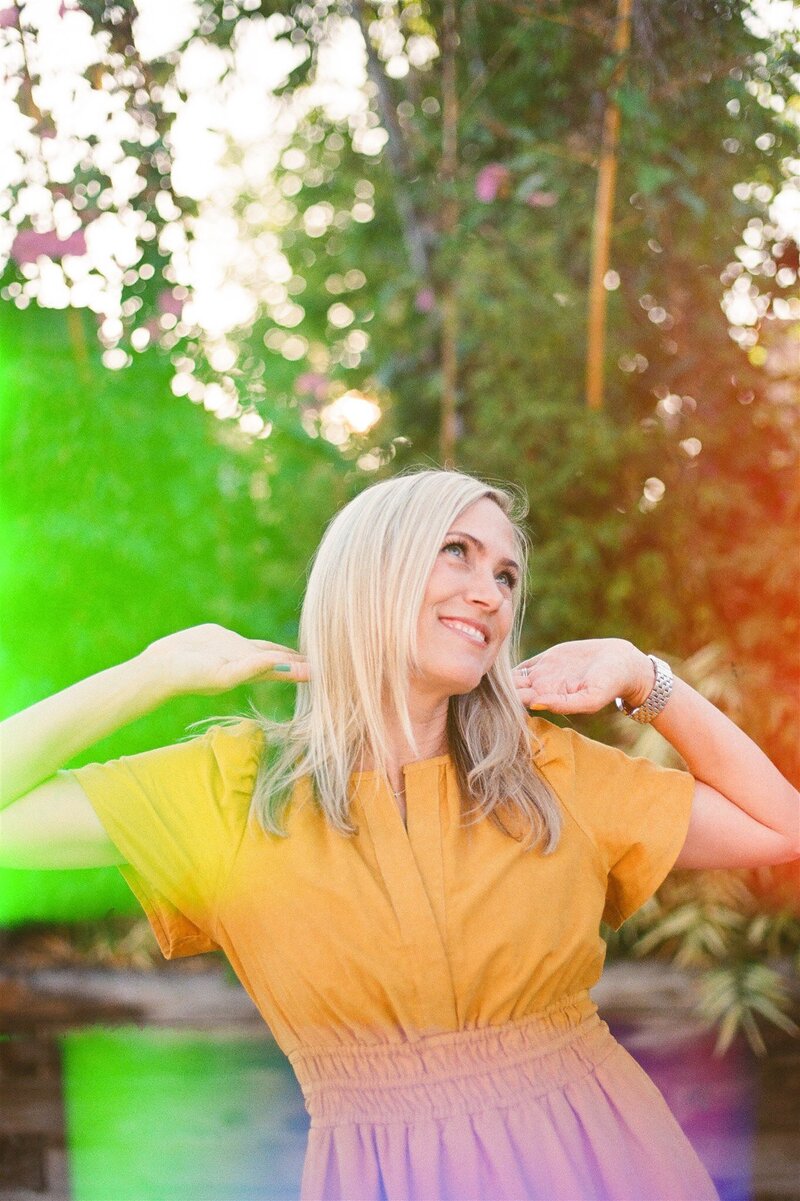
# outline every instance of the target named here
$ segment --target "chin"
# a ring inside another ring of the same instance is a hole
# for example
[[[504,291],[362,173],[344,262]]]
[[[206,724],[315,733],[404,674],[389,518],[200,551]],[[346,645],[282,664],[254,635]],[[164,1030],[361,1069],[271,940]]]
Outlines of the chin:
[[[444,682],[449,696],[465,695],[475,690],[479,685],[485,674],[483,673],[479,674],[475,673],[468,676],[463,676],[458,679],[452,679],[448,682]]]

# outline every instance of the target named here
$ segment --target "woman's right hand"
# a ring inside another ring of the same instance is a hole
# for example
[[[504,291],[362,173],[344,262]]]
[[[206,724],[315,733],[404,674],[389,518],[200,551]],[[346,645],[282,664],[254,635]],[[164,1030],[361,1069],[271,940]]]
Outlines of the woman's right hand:
[[[305,683],[309,678],[307,662],[302,655],[282,645],[263,640],[246,638],[222,626],[212,623],[206,623],[168,635],[153,642],[138,656],[139,660],[163,681],[166,688],[172,695],[196,694],[217,695],[254,680],[280,680]]]

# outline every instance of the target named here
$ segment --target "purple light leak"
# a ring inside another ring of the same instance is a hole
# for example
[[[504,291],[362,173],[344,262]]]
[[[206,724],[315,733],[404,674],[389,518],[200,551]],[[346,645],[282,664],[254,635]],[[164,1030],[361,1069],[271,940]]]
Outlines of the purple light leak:
[[[740,1044],[734,1044],[724,1056],[714,1055],[715,1032],[685,1031],[674,1021],[664,1028],[607,1020],[613,1034],[656,1084],[678,1122],[714,1181],[722,1201],[750,1201],[757,1093],[757,1070],[751,1053]]]

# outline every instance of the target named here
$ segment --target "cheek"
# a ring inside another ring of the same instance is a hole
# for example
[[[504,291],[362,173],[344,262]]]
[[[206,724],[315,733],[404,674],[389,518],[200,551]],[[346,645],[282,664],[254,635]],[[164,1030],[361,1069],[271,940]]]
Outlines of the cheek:
[[[511,631],[513,624],[514,615],[512,610],[509,606],[505,622],[504,622],[502,634],[501,643],[506,641]]]

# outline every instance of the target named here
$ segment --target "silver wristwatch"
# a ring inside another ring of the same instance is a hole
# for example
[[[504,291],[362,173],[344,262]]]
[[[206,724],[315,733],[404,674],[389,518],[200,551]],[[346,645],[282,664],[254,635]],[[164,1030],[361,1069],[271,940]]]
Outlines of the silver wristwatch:
[[[632,708],[620,697],[616,698],[615,703],[618,710],[624,713],[635,721],[643,724],[652,722],[657,715],[664,709],[672,692],[674,676],[669,664],[649,653],[648,657],[653,664],[655,671],[655,681],[653,687],[644,702],[636,708]]]

